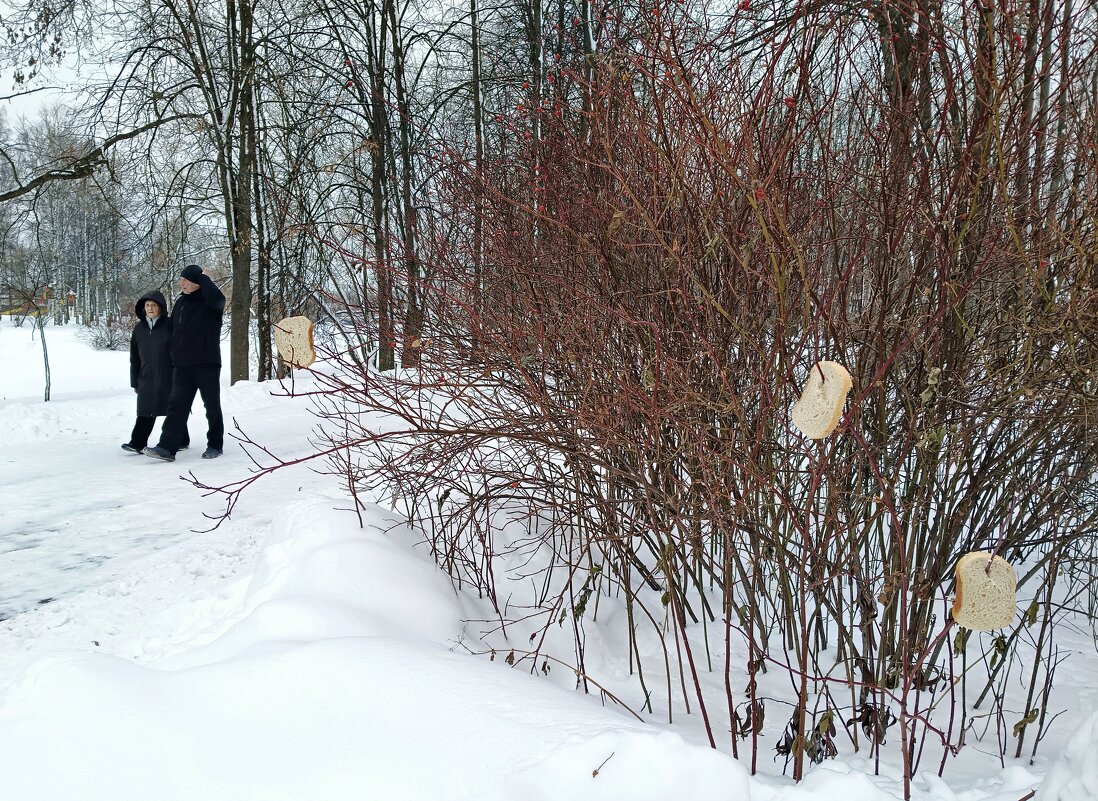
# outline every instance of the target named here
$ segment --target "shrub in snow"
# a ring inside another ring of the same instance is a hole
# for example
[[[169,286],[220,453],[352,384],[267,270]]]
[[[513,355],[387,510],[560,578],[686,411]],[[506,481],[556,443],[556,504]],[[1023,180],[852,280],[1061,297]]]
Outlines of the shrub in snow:
[[[130,338],[133,326],[132,320],[118,318],[111,316],[102,318],[90,324],[81,326],[80,336],[81,340],[98,350],[115,351],[125,351],[129,346]]]

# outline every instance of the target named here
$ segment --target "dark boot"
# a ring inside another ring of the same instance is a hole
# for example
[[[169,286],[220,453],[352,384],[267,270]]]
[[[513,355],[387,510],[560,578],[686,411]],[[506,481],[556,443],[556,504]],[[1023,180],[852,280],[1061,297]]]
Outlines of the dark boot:
[[[147,447],[143,449],[142,453],[147,456],[161,460],[170,462],[175,460],[175,455],[170,451],[160,446],[155,446],[153,447]]]

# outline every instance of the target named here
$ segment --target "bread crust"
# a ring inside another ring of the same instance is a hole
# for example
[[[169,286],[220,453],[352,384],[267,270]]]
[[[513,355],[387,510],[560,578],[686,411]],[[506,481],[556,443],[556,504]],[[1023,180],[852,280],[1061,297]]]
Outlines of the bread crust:
[[[812,439],[823,439],[833,432],[842,416],[844,404],[852,385],[852,378],[844,366],[835,361],[820,361],[811,368],[800,397],[791,411],[791,421],[803,435]]]
[[[295,367],[306,368],[313,364],[316,358],[313,336],[313,322],[306,316],[294,316],[285,318],[276,324],[273,331],[275,344],[283,361]]]
[[[1016,589],[1017,579],[1013,567],[1003,558],[984,551],[966,553],[958,561],[956,567],[956,588],[951,617],[961,626],[975,631],[990,631],[1006,627],[1012,622],[1016,613]]]

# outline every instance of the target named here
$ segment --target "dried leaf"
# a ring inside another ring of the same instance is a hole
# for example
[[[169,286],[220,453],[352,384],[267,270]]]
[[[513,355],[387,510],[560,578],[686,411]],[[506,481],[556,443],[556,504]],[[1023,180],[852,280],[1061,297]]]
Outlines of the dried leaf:
[[[1037,622],[1038,604],[1037,599],[1034,599],[1029,606],[1026,611],[1023,618],[1024,625],[1028,627],[1033,625]]]
[[[1017,737],[1021,736],[1027,726],[1035,722],[1039,714],[1040,707],[1035,707],[1027,713],[1025,717],[1013,725],[1013,735]]]

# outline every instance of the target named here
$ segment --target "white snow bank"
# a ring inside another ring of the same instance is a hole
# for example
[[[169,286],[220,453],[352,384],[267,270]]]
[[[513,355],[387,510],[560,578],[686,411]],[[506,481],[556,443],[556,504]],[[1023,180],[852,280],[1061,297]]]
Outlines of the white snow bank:
[[[162,661],[158,666],[187,667],[221,661],[286,643],[350,637],[386,637],[419,640],[450,646],[461,638],[463,611],[453,587],[434,565],[410,548],[415,533],[386,519],[384,510],[374,507],[373,523],[360,530],[355,519],[317,502],[302,501],[287,505],[269,531],[243,603],[211,644]]]
[[[748,799],[746,770],[726,756],[688,744],[677,735],[649,727],[502,664],[456,653],[447,646],[461,636],[461,605],[453,590],[420,555],[401,542],[410,532],[358,529],[353,519],[308,502],[290,506],[264,548],[258,570],[239,608],[192,639],[209,643],[143,665],[108,654],[72,652],[43,657],[29,666],[0,699],[0,768],[6,797],[26,801],[73,799],[92,801],[197,801],[388,799],[662,799],[672,795],[693,799]],[[376,521],[387,526],[383,511],[375,510]]]
[[[1051,766],[1036,796],[1036,801],[1075,801],[1098,798],[1098,713],[1090,716],[1068,742],[1062,754]]]

